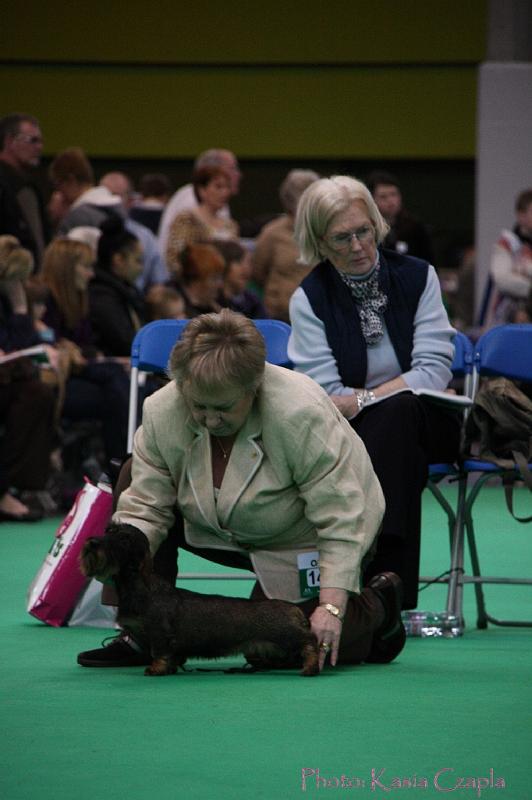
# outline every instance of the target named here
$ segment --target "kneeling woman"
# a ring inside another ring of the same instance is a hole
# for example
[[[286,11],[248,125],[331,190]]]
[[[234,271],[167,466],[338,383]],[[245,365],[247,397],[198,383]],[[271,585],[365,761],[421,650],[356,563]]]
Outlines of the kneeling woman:
[[[307,377],[265,363],[265,343],[252,321],[225,308],[221,313],[198,316],[188,324],[170,359],[172,382],[145,401],[142,426],[135,435],[131,484],[120,496],[114,521],[130,524],[144,531],[150,542],[157,572],[176,580],[176,544],[218,563],[255,570],[258,581],[252,596],[283,599],[302,604],[321,647],[321,667],[328,653],[332,664],[392,660],[404,646],[404,629],[400,621],[401,587],[398,577],[390,574],[377,576],[369,587],[360,592],[361,563],[377,536],[384,508],[381,489],[364,446],[323,390]],[[108,666],[147,663],[146,655],[134,651],[124,637],[105,648],[80,654],[77,662],[84,666]],[[318,558],[322,583],[315,587],[310,562]]]
[[[417,607],[421,514],[421,495],[428,478],[428,466],[431,462],[452,461],[458,456],[460,422],[454,411],[447,411],[408,392],[398,394],[371,406],[368,402],[405,389],[445,390],[451,378],[454,329],[449,325],[435,269],[426,262],[378,248],[389,229],[365,185],[349,176],[337,176],[316,181],[303,193],[296,212],[295,233],[304,262],[315,267],[292,296],[290,307],[292,331],[288,352],[297,370],[311,376],[324,388],[364,442],[384,492],[386,512],[375,558],[366,572],[366,578],[387,569],[401,575],[405,589],[404,608]]]

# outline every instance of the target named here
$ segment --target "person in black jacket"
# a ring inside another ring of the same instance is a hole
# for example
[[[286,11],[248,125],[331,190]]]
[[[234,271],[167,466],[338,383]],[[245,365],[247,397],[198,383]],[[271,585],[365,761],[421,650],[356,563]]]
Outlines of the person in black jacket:
[[[96,341],[96,345],[106,356],[125,357],[129,361],[132,341],[136,333],[146,322],[146,311],[144,299],[134,284],[143,267],[142,247],[138,239],[126,230],[121,219],[117,217],[112,217],[101,224],[102,234],[98,243],[97,260],[94,277],[89,286],[89,315]]]
[[[397,252],[401,254],[421,258],[434,265],[434,257],[432,241],[427,227],[404,207],[402,195],[398,180],[395,176],[387,172],[376,171],[371,173],[367,180],[367,184],[372,194],[380,213],[388,224],[390,229],[382,243],[383,247]]]
[[[49,224],[42,196],[32,177],[32,172],[39,163],[43,145],[42,136],[38,120],[31,115],[14,113],[0,119],[0,233],[15,236],[21,244],[33,254],[35,267],[38,271],[46,243],[49,239]]]

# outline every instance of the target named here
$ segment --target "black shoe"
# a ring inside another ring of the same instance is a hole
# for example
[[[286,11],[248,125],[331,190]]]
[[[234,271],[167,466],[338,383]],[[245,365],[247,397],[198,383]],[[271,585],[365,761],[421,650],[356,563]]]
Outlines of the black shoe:
[[[371,649],[369,655],[364,659],[366,663],[388,663],[394,660],[404,647],[406,639],[406,632],[401,617],[403,590],[402,582],[399,576],[392,572],[383,572],[373,577],[367,585],[378,597],[385,610],[385,618],[379,629],[375,632]]]
[[[105,644],[105,639],[101,648],[83,652],[78,655],[77,662],[80,666],[97,668],[118,667],[143,666],[151,664],[152,659],[148,653],[136,650],[127,642],[122,635]]]

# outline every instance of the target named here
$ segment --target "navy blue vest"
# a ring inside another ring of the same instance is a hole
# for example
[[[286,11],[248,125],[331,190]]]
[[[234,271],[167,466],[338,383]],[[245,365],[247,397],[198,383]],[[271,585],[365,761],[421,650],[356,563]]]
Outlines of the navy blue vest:
[[[367,367],[366,343],[363,337],[357,305],[349,289],[342,280],[337,271],[327,260],[316,266],[301,284],[315,315],[324,323],[327,339],[335,358],[340,376],[344,385],[352,387],[365,387]],[[413,257],[403,256],[393,251],[380,250],[379,286],[389,299],[384,318],[392,344],[403,372],[410,370],[414,331],[414,321],[420,298],[426,286],[428,267],[428,262]]]

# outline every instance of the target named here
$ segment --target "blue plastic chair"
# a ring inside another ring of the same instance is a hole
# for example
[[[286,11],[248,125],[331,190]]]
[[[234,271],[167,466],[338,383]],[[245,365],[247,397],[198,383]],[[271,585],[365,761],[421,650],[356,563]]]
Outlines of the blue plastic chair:
[[[127,452],[132,452],[133,438],[138,422],[138,397],[141,373],[164,373],[167,368],[171,351],[189,320],[162,319],[149,323],[138,331],[132,343],[131,352],[131,365],[128,419]]]
[[[290,325],[280,320],[270,319],[256,319],[252,321],[264,338],[266,346],[266,362],[287,368],[292,369],[293,365],[288,356],[287,350],[288,342],[291,330]]]
[[[455,588],[454,606],[461,609],[463,583],[473,583],[476,591],[477,607],[477,627],[486,628],[489,621],[494,625],[516,627],[532,627],[532,621],[502,620],[487,614],[482,587],[483,583],[519,585],[532,585],[532,578],[486,577],[481,575],[477,551],[473,519],[473,508],[481,489],[489,479],[498,478],[506,484],[520,480],[520,474],[516,465],[508,470],[493,463],[473,458],[467,458],[461,466],[461,470],[467,480],[477,475],[468,493],[464,495],[456,527],[455,544],[457,551],[463,551],[464,543],[464,531],[468,541],[472,564],[472,576],[459,575]],[[476,346],[473,361],[473,393],[476,394],[481,377],[500,376],[515,380],[532,382],[532,324],[514,324],[500,326],[490,330],[479,339]],[[463,559],[458,554],[458,559],[463,570]]]
[[[158,320],[148,324],[139,330],[132,344],[131,353],[131,373],[128,430],[128,452],[131,452],[134,434],[137,426],[139,378],[142,373],[165,373],[172,349],[190,320]],[[266,360],[275,365],[289,368],[292,366],[287,354],[287,348],[290,331],[290,326],[282,321],[266,319],[252,320],[266,341]],[[253,571],[239,571],[235,570],[230,573],[213,573],[197,572],[179,573],[178,580],[255,580]]]
[[[427,486],[447,516],[451,557],[449,570],[439,577],[420,576],[419,583],[448,583],[446,611],[447,616],[457,618],[459,627],[463,625],[461,609],[455,608],[456,590],[456,580],[463,570],[463,551],[456,548],[456,533],[460,510],[463,506],[467,480],[458,463],[438,463],[429,465],[429,480]],[[474,349],[473,345],[467,336],[458,331],[454,339],[455,352],[451,368],[454,378],[463,379],[463,394],[471,398],[473,383],[472,378]],[[445,478],[457,483],[457,496],[455,509],[449,502],[442,492],[438,484]],[[468,415],[465,410],[464,419]]]
[[[131,371],[128,426],[127,451],[131,452],[134,434],[138,421],[138,399],[139,379],[141,373],[162,373],[166,372],[171,351],[189,321],[164,319],[149,323],[138,331],[133,341],[131,351]],[[287,353],[288,340],[290,333],[290,326],[282,321],[269,319],[252,320],[266,341],[266,360],[270,363],[288,368],[292,366]]]
[[[468,397],[472,397],[473,345],[468,337],[461,332],[457,332],[453,341],[455,352],[451,368],[454,378],[463,380],[463,394]],[[456,514],[436,485],[445,477],[459,477],[458,464],[439,463],[429,465],[429,482],[428,486],[448,516],[450,536],[452,542],[452,533],[456,518]]]

